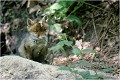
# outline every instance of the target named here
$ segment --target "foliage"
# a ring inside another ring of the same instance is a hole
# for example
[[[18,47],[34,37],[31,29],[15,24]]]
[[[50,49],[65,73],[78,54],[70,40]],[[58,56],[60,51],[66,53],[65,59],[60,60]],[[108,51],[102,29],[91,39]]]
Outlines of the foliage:
[[[74,47],[73,48],[72,53],[76,55],[82,55],[82,54],[81,50],[77,47],[72,46]]]
[[[59,32],[60,34],[62,29],[60,24],[57,23],[50,26],[50,31],[53,30],[57,33],[59,34]]]
[[[103,75],[99,74],[95,73],[97,74],[91,74],[90,71],[85,70],[87,71],[81,71],[77,70],[74,68],[64,66],[60,66],[60,68],[58,69],[63,70],[70,71],[73,75],[74,73],[74,75],[76,79],[77,80],[82,80],[95,79],[107,79],[112,77],[107,77]],[[85,63],[86,65],[86,62],[83,62],[83,65]],[[81,76],[81,77],[80,78],[80,76]]]
[[[51,51],[55,52],[59,50],[65,53],[66,53],[64,47],[65,45],[69,47],[72,47],[73,50],[71,51],[75,54],[80,55],[81,53],[81,52],[78,48],[74,47],[73,46],[73,41],[71,41],[67,40],[67,35],[65,33],[61,33],[61,31],[62,29],[60,24],[59,23],[64,21],[65,20],[72,22],[76,24],[81,27],[82,23],[80,19],[81,18],[79,18],[71,13],[72,14],[67,16],[66,13],[70,7],[75,1],[75,0],[70,1],[68,0],[61,0],[60,2],[56,3],[55,3],[45,10],[44,14],[42,15],[50,17],[48,19],[48,23],[49,23],[51,24],[50,26],[50,30],[53,30],[58,33],[59,36],[60,34],[60,38],[56,38],[60,40],[60,41],[57,45],[52,47],[50,50],[53,50]],[[75,7],[79,7],[77,8],[81,7],[78,5],[82,5],[80,4],[83,3],[84,0],[83,0]],[[50,23],[53,23],[53,26],[52,24]],[[75,12],[74,9],[73,11]]]
[[[49,49],[53,51],[54,52],[61,51],[61,52],[66,54],[64,55],[67,55],[66,50],[65,52],[64,46],[72,47],[73,42],[72,41],[68,41],[66,38],[66,35],[64,34],[62,34],[60,39],[62,40],[59,42],[59,43]]]
[[[60,23],[64,21],[65,20],[69,21],[75,25],[76,25],[80,26],[78,27],[82,29],[82,22],[80,18],[81,17],[76,16],[75,13],[77,10],[78,9],[84,4],[84,0],[81,0],[74,9],[69,15],[66,15],[67,12],[71,6],[74,2],[76,0],[69,1],[68,3],[68,0],[62,0],[58,3],[56,3],[51,6],[45,10],[44,14],[43,15],[48,17],[48,21],[50,24],[51,25],[50,28],[59,34],[59,37],[54,40],[59,40],[59,42],[54,46],[50,48],[51,52],[52,50],[54,54],[55,52],[60,51],[66,55],[67,55],[67,53],[65,47],[66,46],[71,48],[71,52],[76,55],[79,56],[83,56],[84,52],[85,54],[92,53],[93,55],[92,60],[95,55],[96,53],[94,50],[90,49],[86,49],[80,50],[78,47],[74,46],[74,42],[69,40],[68,39],[68,35],[65,34],[67,33],[61,33],[62,28],[61,27]],[[105,76],[97,74],[93,75],[90,75],[92,74],[88,71],[81,71],[81,72],[77,70],[74,69],[74,68],[62,66],[61,68],[60,66],[60,69],[69,71],[75,75],[76,80],[80,80],[93,79],[102,79],[106,78]],[[79,61],[77,66],[91,66],[91,65],[88,61],[84,60],[81,60]],[[107,72],[114,70],[110,68],[106,68],[108,69],[102,69]],[[78,78],[77,75],[81,75],[82,77],[83,78]]]
[[[115,69],[111,67],[108,67],[101,69],[102,71],[107,72],[111,72],[115,70]]]
[[[81,27],[82,23],[80,19],[76,16],[72,15],[70,15],[66,18],[69,20],[73,22],[77,23],[77,25]]]
[[[54,22],[58,21],[56,22],[62,22],[63,20],[67,20],[77,23],[77,25],[81,26],[82,24],[81,20],[76,16],[72,14],[73,12],[70,14],[72,15],[66,15],[66,13],[71,5],[76,1],[74,0],[71,1],[67,0],[61,0],[60,2],[56,3],[55,3],[46,9],[45,8],[45,12],[41,15],[46,16],[50,17],[47,19],[49,19],[48,22],[52,22],[50,21]]]

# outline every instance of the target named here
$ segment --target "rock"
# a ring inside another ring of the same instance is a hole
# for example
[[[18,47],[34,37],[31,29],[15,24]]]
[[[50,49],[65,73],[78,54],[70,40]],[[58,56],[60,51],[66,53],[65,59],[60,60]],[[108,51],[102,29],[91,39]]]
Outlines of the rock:
[[[15,79],[20,80],[28,79],[33,80],[35,79],[40,80],[73,80],[75,79],[73,75],[69,72],[61,70],[60,69],[59,71],[57,66],[47,65],[48,64],[43,64],[36,62],[26,59],[23,58],[18,56],[3,56],[5,57],[0,57],[0,79],[9,80],[7,79],[11,80]]]
[[[31,60],[26,59],[18,56],[2,56],[4,57],[0,57],[0,79],[3,80],[27,80],[25,79],[32,80],[75,80],[75,78],[73,74],[68,71],[61,70],[57,69],[60,67],[59,66],[55,66],[44,64],[40,64],[42,63],[35,62]],[[90,73],[95,74],[95,72],[94,71],[90,71]],[[86,70],[80,69],[78,70],[80,71],[84,71]],[[108,76],[104,73],[105,74],[101,73],[99,73],[106,76]],[[79,77],[77,74],[77,77],[83,78],[79,75]],[[110,80],[109,78],[108,80]]]

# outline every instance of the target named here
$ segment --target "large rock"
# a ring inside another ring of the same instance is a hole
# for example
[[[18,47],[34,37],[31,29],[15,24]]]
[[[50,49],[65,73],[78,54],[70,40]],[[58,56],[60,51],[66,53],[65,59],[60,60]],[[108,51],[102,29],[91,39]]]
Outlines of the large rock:
[[[37,80],[35,79],[40,80],[74,80],[74,76],[69,72],[60,70],[59,71],[57,66],[55,66],[44,64],[43,64],[36,62],[26,59],[22,58],[18,56],[3,56],[5,57],[0,57],[0,79],[9,80],[7,79],[11,80],[15,79],[19,80],[28,79],[35,80],[33,79]]]
[[[20,80],[30,79],[31,80],[75,80],[75,77],[70,72],[57,69],[59,68],[58,66],[54,66],[45,64],[43,64],[36,62],[26,59],[22,58],[18,56],[3,56],[5,57],[0,57],[0,80],[2,79],[3,80],[9,80],[7,79],[11,80],[15,79]],[[96,72],[89,71],[93,74]],[[107,74],[102,74],[105,75]],[[82,70],[81,68],[80,70]]]

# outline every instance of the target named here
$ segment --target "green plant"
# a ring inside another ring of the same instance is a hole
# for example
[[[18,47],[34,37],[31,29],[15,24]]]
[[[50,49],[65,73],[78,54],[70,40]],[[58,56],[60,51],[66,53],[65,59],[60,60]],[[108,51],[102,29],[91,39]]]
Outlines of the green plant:
[[[87,54],[92,53],[93,56],[90,58],[93,59],[96,53],[94,50],[90,49],[86,49],[80,50],[78,47],[74,46],[73,41],[69,41],[67,38],[67,36],[64,32],[64,34],[61,34],[59,38],[56,39],[59,39],[59,42],[54,46],[50,48],[51,52],[52,50],[54,54],[55,52],[60,51],[66,56],[69,55],[67,51],[65,46],[66,46],[70,48],[69,51],[70,51],[74,54],[78,56],[83,56],[83,54]]]
[[[110,67],[106,67],[100,70],[106,72],[111,72],[115,70],[114,68]]]
[[[95,51],[91,50],[92,49],[81,50],[78,48],[74,46],[73,45],[74,42],[73,41],[69,41],[67,38],[67,37],[66,33],[61,33],[62,27],[61,29],[61,24],[59,24],[65,20],[72,22],[70,23],[75,23],[74,25],[78,24],[76,25],[81,26],[78,28],[81,28],[82,24],[81,20],[79,19],[81,18],[79,18],[73,14],[79,7],[83,5],[84,1],[84,0],[78,3],[74,10],[68,15],[66,15],[66,13],[70,7],[75,1],[76,0],[69,1],[68,3],[68,0],[63,0],[58,3],[53,4],[53,5],[46,9],[44,14],[42,15],[49,15],[48,22],[49,24],[50,22],[50,30],[54,30],[57,34],[59,34],[60,37],[56,39],[59,39],[60,42],[54,46],[49,49],[52,50],[54,52],[60,51],[65,54],[67,55],[67,51],[66,53],[64,45],[65,46],[67,46],[72,48],[72,53],[79,56],[82,56],[82,54],[88,52],[86,53],[92,52],[95,56]],[[68,27],[69,29],[69,26]]]
[[[69,71],[74,75],[75,79],[76,80],[90,80],[90,79],[92,80],[101,79],[99,80],[104,79],[113,79],[110,77],[108,77],[101,74],[97,74],[97,73],[95,74],[91,74],[90,71],[86,70],[87,71],[81,70],[81,71],[74,68],[64,66],[60,66],[59,70],[64,70]],[[84,63],[84,62],[83,61],[83,63]],[[85,63],[86,65],[86,62]],[[89,62],[89,64],[90,64],[90,63]]]
[[[61,33],[60,38],[56,38],[60,40],[60,42],[59,42],[54,46],[49,49],[53,51],[53,53],[58,51],[62,51],[60,52],[64,53],[65,57],[67,55],[67,51],[66,53],[64,46],[72,47],[73,42],[72,41],[68,41],[65,33],[63,34],[62,35]]]
[[[93,53],[93,57],[92,58],[95,56],[96,52],[94,50],[90,49],[88,49],[80,50],[78,47],[74,46],[74,42],[70,40],[68,40],[68,35],[65,33],[61,33],[62,28],[61,27],[61,23],[65,21],[65,20],[69,21],[75,25],[79,26],[79,28],[82,28],[82,22],[79,17],[76,16],[75,13],[84,3],[84,0],[79,1],[77,5],[75,6],[73,11],[70,11],[72,12],[68,15],[66,15],[67,12],[72,5],[76,0],[68,1],[70,0],[61,0],[60,2],[56,3],[55,3],[51,6],[45,10],[44,14],[41,15],[49,17],[48,18],[48,22],[50,26],[50,30],[54,30],[57,34],[58,32],[59,37],[54,40],[59,40],[59,42],[54,46],[50,48],[51,52],[52,50],[54,54],[55,52],[60,51],[65,55],[67,55],[68,54],[66,48],[65,50],[65,46],[72,48],[70,49],[72,53],[78,56],[83,56],[83,54],[87,53],[85,54]],[[81,80],[92,79],[102,79],[105,77],[97,74],[93,75],[91,75],[89,71],[79,71],[74,69],[76,68],[67,67],[63,66],[61,67],[60,68],[60,69],[69,71],[75,75],[76,77],[76,80],[80,80],[83,79]],[[83,60],[80,60],[77,66],[88,66],[92,65],[87,61]],[[82,77],[77,77],[76,75],[80,75],[83,77],[81,78]],[[68,27],[69,29],[69,26]]]
[[[81,20],[79,19],[81,18],[79,18],[74,14],[76,10],[80,7],[81,7],[84,2],[84,0],[80,1],[76,6],[74,10],[68,15],[66,15],[66,14],[71,6],[76,0],[61,0],[57,3],[55,3],[49,7],[45,9],[43,14],[41,15],[49,17],[48,18],[48,23],[52,24],[57,23],[63,22],[65,20],[69,20],[73,22],[77,23],[77,25],[81,26],[82,24]],[[38,14],[40,14],[39,12]]]
[[[51,25],[50,27],[51,29],[57,31],[60,36],[61,37],[56,39],[60,39],[59,40],[58,44],[54,46],[51,48],[49,49],[53,51],[53,52],[60,51],[64,54],[65,54],[66,56],[67,52],[65,48],[65,46],[71,47],[71,49],[70,49],[72,53],[76,55],[81,56],[84,54],[82,53],[90,54],[88,53],[93,53],[94,57],[96,53],[96,52],[91,49],[87,49],[81,50],[77,47],[74,46],[74,42],[70,40],[67,39],[68,36],[64,33],[62,33],[60,32],[61,28],[61,25],[60,24],[66,20],[71,22],[74,23],[75,27],[76,25],[80,27],[78,28],[82,28],[82,20],[81,22],[80,17],[76,16],[76,12],[84,3],[84,0],[78,0],[81,2],[79,3],[78,3],[70,13],[71,14],[66,15],[66,14],[69,10],[70,6],[71,7],[75,0],[69,1],[71,0],[61,0],[61,2],[53,4],[51,7],[47,8],[45,14],[43,15],[49,15],[48,18],[48,20]],[[85,80],[87,77],[87,79],[92,78],[96,79],[97,78],[102,78],[101,76],[91,75],[90,74],[88,71],[86,72],[81,72],[81,74]],[[83,61],[85,60],[81,61],[80,60],[79,65],[81,65],[85,66],[89,65],[88,61]],[[113,69],[109,68],[105,69],[107,68],[102,69],[107,72],[113,71]],[[97,5],[93,6],[91,5],[92,7],[99,8],[99,10],[103,10],[98,7],[94,7]],[[73,73],[74,73],[69,67],[68,69]],[[90,5],[86,3],[85,3],[85,4]],[[69,26],[66,27],[70,28]],[[75,28],[74,25],[73,27]],[[86,25],[86,22],[85,23]]]

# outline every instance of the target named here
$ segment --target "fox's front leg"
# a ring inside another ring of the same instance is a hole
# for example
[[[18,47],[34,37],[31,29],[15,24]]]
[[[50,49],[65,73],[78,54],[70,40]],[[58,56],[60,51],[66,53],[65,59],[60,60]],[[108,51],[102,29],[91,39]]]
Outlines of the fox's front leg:
[[[25,49],[26,53],[25,54],[27,59],[32,59],[32,50],[30,46],[25,46]]]

